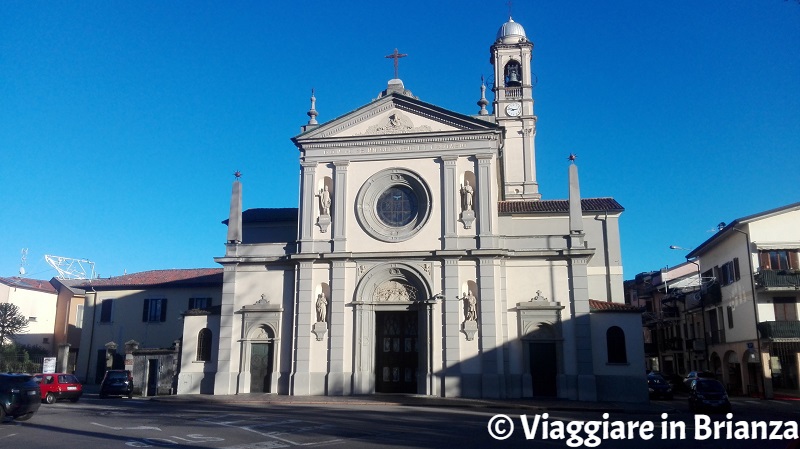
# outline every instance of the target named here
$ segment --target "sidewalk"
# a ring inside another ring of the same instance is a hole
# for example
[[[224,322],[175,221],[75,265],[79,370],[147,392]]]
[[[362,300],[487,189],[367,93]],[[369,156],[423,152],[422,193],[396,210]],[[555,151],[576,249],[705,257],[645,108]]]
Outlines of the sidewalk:
[[[143,398],[150,401],[174,404],[203,404],[250,405],[257,404],[310,406],[318,405],[356,406],[371,405],[425,407],[440,407],[498,409],[510,409],[540,413],[556,411],[581,411],[601,413],[606,412],[614,414],[648,414],[675,413],[679,404],[675,401],[639,403],[573,401],[554,399],[483,399],[449,398],[419,395],[383,394],[352,396],[294,396],[259,393],[248,393],[233,395],[202,395],[198,394],[158,396]],[[84,395],[97,395],[100,386],[94,385],[84,385]]]

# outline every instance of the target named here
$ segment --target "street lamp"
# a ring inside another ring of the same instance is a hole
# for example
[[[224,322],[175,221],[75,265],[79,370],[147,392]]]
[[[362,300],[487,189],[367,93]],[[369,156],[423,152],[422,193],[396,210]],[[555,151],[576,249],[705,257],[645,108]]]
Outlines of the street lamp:
[[[749,233],[743,231],[732,226],[730,229],[744,235],[746,241],[747,249],[746,253],[748,261],[749,273],[749,277],[751,286],[754,312],[756,341],[758,353],[758,364],[761,377],[763,396],[765,399],[769,398],[766,388],[766,377],[764,372],[762,347],[758,327],[759,320],[758,303],[754,277],[755,275],[753,268],[751,249],[751,243]]]
[[[694,257],[695,260],[690,260],[690,258],[686,257],[687,262],[689,262],[695,265],[697,269],[698,283],[698,290],[700,301],[701,316],[703,331],[703,344],[704,346],[703,361],[706,366],[706,369],[710,369],[708,345],[708,337],[706,325],[705,310],[705,305],[701,287],[703,286],[700,265],[697,257]],[[675,245],[670,245],[668,249],[675,250],[682,250],[691,252],[692,250]]]

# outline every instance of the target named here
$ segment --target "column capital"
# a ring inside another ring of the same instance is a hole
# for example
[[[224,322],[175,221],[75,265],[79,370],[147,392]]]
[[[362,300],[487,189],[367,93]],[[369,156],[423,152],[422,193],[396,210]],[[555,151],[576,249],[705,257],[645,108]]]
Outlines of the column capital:
[[[301,161],[300,164],[304,169],[315,169],[318,164],[317,162]]]
[[[458,159],[458,156],[440,156],[440,158],[444,163],[446,165],[455,165]]]
[[[346,170],[350,164],[350,160],[340,160],[336,161],[333,161],[333,165],[335,166],[337,170]]]
[[[479,164],[489,164],[494,157],[494,154],[490,153],[485,153],[483,154],[479,154],[475,155],[476,159],[477,159]]]

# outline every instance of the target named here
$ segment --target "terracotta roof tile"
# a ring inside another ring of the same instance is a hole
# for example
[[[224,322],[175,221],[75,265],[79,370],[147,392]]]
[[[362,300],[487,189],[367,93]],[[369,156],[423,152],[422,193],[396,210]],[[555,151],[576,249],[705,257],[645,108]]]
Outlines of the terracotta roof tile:
[[[0,282],[9,286],[44,292],[51,293],[57,293],[56,289],[51,285],[49,281],[17,277],[8,277],[10,278],[0,277]]]
[[[498,202],[498,212],[505,215],[525,213],[569,213],[569,200],[538,200],[536,201],[502,201]],[[583,212],[623,212],[625,208],[612,198],[587,198],[581,200],[581,204]]]
[[[618,312],[635,313],[639,313],[644,312],[642,308],[626,304],[594,300],[589,299],[590,312]]]
[[[203,268],[199,269],[180,269],[154,270],[107,278],[87,280],[75,287],[86,289],[91,288],[108,288],[131,287],[158,286],[178,286],[204,284],[209,285],[219,284],[221,287],[223,270],[220,268]]]

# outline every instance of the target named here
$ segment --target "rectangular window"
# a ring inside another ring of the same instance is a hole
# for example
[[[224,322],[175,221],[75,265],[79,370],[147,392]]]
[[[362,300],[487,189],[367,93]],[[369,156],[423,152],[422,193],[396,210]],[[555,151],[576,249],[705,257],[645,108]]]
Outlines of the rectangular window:
[[[734,327],[733,320],[733,314],[732,307],[728,305],[727,310],[728,328],[730,329]]]
[[[797,250],[763,250],[759,252],[760,268],[770,270],[795,270],[800,269],[800,255]]]
[[[101,308],[100,321],[102,323],[111,323],[112,317],[113,299],[104,299],[101,304]]]
[[[33,316],[29,316],[31,317],[28,317],[28,322],[37,322],[37,317]]]
[[[724,286],[729,285],[740,279],[740,274],[739,267],[738,258],[734,258],[733,261],[730,261],[724,264],[720,267],[720,285]]]
[[[82,328],[84,310],[84,306],[82,304],[78,304],[76,310],[76,319],[75,324],[76,328]]]
[[[162,322],[166,321],[166,316],[167,298],[150,298],[144,300],[142,319],[143,322]]]
[[[188,309],[203,309],[207,308],[211,306],[211,298],[189,298],[189,305]]]

